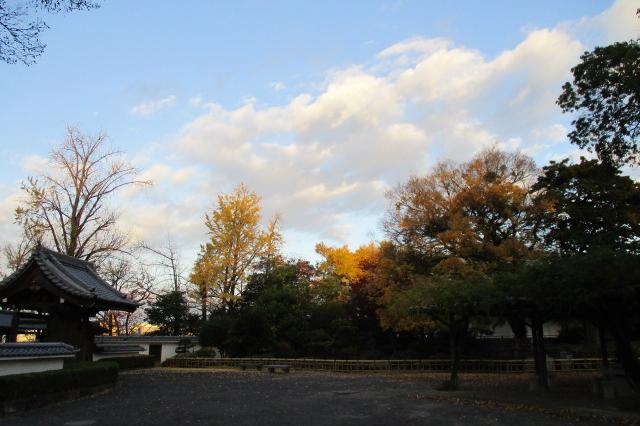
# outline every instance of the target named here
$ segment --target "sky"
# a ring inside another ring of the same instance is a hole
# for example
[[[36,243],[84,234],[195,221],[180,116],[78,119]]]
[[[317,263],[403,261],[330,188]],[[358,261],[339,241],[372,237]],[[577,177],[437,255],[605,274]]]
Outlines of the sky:
[[[47,154],[64,139],[66,125],[88,134],[107,132],[111,145],[123,151],[153,187],[124,190],[112,203],[120,214],[119,227],[131,237],[160,247],[169,238],[180,248],[184,264],[190,264],[207,236],[203,215],[215,208],[216,196],[243,182],[262,197],[265,221],[273,214],[280,213],[286,256],[315,259],[315,243],[355,246],[385,237],[380,223],[388,204],[384,192],[413,175],[426,173],[440,160],[466,161],[480,150],[493,145],[529,154],[542,166],[550,160],[581,154],[566,139],[571,120],[554,103],[583,51],[640,35],[640,20],[634,15],[640,0],[597,1],[593,0],[517,2],[507,1],[460,2],[456,1],[245,1],[223,2],[199,1],[111,0],[94,10],[44,17],[50,28],[41,37],[48,47],[34,66],[0,64],[0,235],[4,243],[18,239],[19,229],[13,222],[13,212],[20,198],[20,182],[47,169]]]

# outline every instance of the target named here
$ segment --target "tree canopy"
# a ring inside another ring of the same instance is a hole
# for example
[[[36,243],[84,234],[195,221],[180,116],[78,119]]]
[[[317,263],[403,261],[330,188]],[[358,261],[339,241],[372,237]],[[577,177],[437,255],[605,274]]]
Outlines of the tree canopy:
[[[189,306],[182,292],[176,291],[171,291],[157,297],[155,301],[148,306],[145,310],[148,322],[159,327],[160,333],[176,336],[191,333],[197,329],[198,320],[196,316],[191,313]]]
[[[38,240],[53,246],[58,252],[87,260],[98,260],[112,252],[121,250],[128,239],[116,229],[117,213],[109,208],[108,200],[116,193],[126,187],[134,185],[145,185],[150,183],[136,179],[137,170],[124,159],[120,152],[110,149],[107,145],[107,137],[104,133],[93,136],[86,135],[73,128],[68,128],[66,137],[63,143],[52,151],[50,158],[51,169],[36,177],[30,177],[22,186],[24,197],[15,211],[16,222],[22,225],[25,239],[31,248]]]
[[[219,194],[217,206],[212,213],[205,215],[205,224],[209,231],[210,240],[202,247],[191,277],[192,282],[201,288],[200,294],[206,297],[216,297],[226,309],[232,310],[235,306],[248,273],[263,259],[268,266],[271,259],[277,255],[281,238],[278,228],[278,216],[273,216],[265,229],[261,225],[261,210],[260,199],[256,193],[251,191],[241,183],[229,194]]]
[[[640,247],[640,185],[627,176],[623,176],[618,168],[610,164],[582,158],[579,164],[569,164],[568,160],[553,162],[543,168],[543,173],[532,189],[538,193],[538,198],[550,207],[544,216],[545,239],[550,249],[559,251],[564,254],[586,253],[597,247],[618,251],[637,253]]]
[[[577,117],[573,121],[574,128],[568,135],[571,142],[582,148],[586,148],[595,152],[601,160],[612,163],[637,162],[640,151],[639,141],[640,131],[640,42],[636,40],[619,42],[603,47],[597,47],[592,51],[584,53],[581,57],[581,63],[572,68],[573,82],[566,82],[557,102],[564,112],[576,113]]]
[[[445,261],[454,257],[479,266],[498,261],[513,261],[527,256],[538,242],[537,229],[528,219],[531,210],[537,207],[531,202],[529,188],[538,171],[532,159],[521,154],[507,153],[493,148],[481,152],[470,161],[462,164],[447,162],[439,163],[427,176],[413,177],[388,194],[392,204],[385,227],[392,240],[430,258]]]

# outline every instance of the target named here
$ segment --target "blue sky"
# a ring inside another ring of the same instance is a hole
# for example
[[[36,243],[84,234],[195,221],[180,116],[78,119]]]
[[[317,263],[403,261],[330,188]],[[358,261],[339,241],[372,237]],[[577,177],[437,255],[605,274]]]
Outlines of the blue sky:
[[[280,212],[286,240],[284,253],[312,258],[315,242],[355,245],[383,237],[378,224],[386,206],[384,191],[414,173],[425,173],[433,163],[446,158],[464,161],[483,147],[494,144],[532,154],[539,163],[577,152],[564,139],[570,118],[562,116],[553,102],[581,52],[596,45],[639,36],[640,22],[633,14],[639,5],[635,0],[604,1],[472,2],[443,1],[221,2],[107,1],[98,10],[45,17],[51,28],[42,35],[48,47],[35,66],[0,64],[0,231],[8,242],[18,236],[10,214],[19,195],[19,181],[42,170],[49,149],[63,138],[67,124],[88,133],[107,132],[113,145],[125,151],[144,176],[156,181],[152,189],[128,192],[113,202],[121,212],[121,227],[134,237],[158,244],[169,234],[182,248],[187,264],[206,237],[201,218],[214,204],[215,196],[243,181],[264,197],[265,216]]]

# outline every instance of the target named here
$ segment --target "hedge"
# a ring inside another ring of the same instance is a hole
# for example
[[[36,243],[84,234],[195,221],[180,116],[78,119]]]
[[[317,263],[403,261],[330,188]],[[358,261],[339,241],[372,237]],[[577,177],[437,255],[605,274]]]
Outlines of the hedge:
[[[79,362],[66,365],[65,369],[33,373],[0,376],[0,401],[17,400],[32,397],[39,395],[55,393],[78,389],[108,385],[116,382],[118,374],[118,365],[111,362],[98,363],[90,362]]]
[[[136,355],[134,356],[103,358],[98,362],[113,362],[118,365],[120,370],[125,370],[143,368],[151,368],[155,366],[155,360],[152,356],[146,355]]]

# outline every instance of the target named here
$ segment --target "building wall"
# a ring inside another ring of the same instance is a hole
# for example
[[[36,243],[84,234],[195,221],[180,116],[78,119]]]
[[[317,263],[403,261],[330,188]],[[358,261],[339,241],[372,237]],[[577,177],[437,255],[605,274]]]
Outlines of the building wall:
[[[102,359],[109,358],[128,357],[130,356],[143,355],[143,353],[135,352],[131,352],[129,353],[120,353],[102,354],[94,353],[93,356],[92,360],[94,361],[98,361]]]
[[[161,345],[161,362],[164,362],[166,359],[177,355],[175,351],[178,346],[178,342],[163,342],[141,343],[136,342],[136,344],[144,348],[144,350],[139,352],[133,353],[111,354],[102,355],[102,354],[93,354],[93,360],[96,361],[100,359],[105,358],[121,356],[149,355],[149,348],[150,344],[156,344]],[[193,349],[189,349],[194,351],[200,349],[200,345],[196,345]]]
[[[514,335],[508,323],[506,323],[496,326],[492,334],[485,337],[492,338],[513,338]],[[543,334],[545,338],[553,338],[557,337],[561,329],[560,325],[554,322],[547,322],[543,324]],[[532,335],[530,327],[526,326],[527,333],[527,337],[531,338]]]
[[[18,359],[4,359],[0,361],[0,376],[38,372],[53,370],[59,370],[63,368],[63,358],[20,358]]]
[[[161,362],[164,362],[168,358],[173,357],[177,355],[176,350],[178,346],[179,346],[177,342],[163,342],[154,344],[161,344]],[[149,355],[149,344],[141,344],[145,349],[144,354]],[[188,351],[195,351],[201,348],[197,345]]]

